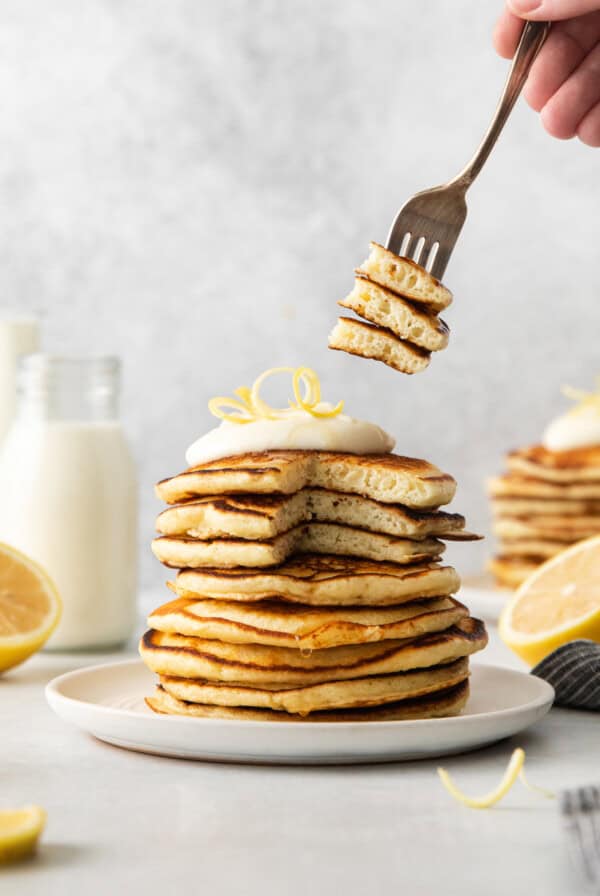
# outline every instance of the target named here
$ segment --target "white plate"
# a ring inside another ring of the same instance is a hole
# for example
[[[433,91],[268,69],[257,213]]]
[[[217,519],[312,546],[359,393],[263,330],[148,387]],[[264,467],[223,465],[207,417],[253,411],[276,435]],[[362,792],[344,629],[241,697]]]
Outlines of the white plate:
[[[145,706],[143,697],[152,693],[156,678],[138,659],[80,669],[61,676],[47,684],[46,694],[49,704],[59,716],[104,741],[127,749],[166,756],[205,760],[245,762],[324,764],[380,762],[432,757],[474,749],[512,735],[531,725],[544,716],[552,704],[554,691],[545,681],[524,673],[494,666],[472,664],[471,696],[465,712],[461,717],[441,719],[355,723],[265,722],[201,719],[155,714]]]

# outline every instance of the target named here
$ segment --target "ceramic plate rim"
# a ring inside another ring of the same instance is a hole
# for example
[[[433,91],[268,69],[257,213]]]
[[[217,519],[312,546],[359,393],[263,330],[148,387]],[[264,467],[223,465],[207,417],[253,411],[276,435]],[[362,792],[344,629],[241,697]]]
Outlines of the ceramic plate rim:
[[[402,720],[377,720],[366,722],[349,721],[332,723],[324,721],[317,722],[303,721],[302,729],[331,729],[334,725],[336,731],[365,726],[381,729],[402,727],[416,728],[435,725],[450,727],[472,722],[484,722],[490,719],[498,719],[510,714],[534,711],[553,704],[555,693],[553,687],[546,681],[529,673],[494,664],[473,662],[471,668],[485,669],[491,672],[533,682],[540,690],[538,696],[510,707],[473,714],[466,713],[456,716],[437,718]],[[84,666],[62,674],[52,679],[45,687],[45,696],[51,708],[55,711],[54,702],[63,701],[72,705],[91,707],[97,712],[138,720],[143,719],[160,719],[160,714],[144,715],[140,711],[105,705],[101,703],[67,696],[60,690],[63,685],[79,677],[109,670],[134,666],[138,669],[146,668],[140,658],[129,659]],[[171,723],[206,727],[216,722],[227,727],[236,727],[243,725],[245,729],[272,727],[298,730],[298,722],[291,721],[197,718],[168,714]]]

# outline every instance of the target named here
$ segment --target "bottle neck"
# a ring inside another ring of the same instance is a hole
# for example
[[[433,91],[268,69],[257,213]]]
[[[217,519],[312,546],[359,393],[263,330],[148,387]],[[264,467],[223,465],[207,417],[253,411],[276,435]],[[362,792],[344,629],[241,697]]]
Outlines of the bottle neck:
[[[17,376],[18,418],[85,422],[115,421],[118,417],[118,405],[120,381],[120,360],[114,357],[101,357],[85,359],[62,357],[43,354],[26,355],[21,359]]]

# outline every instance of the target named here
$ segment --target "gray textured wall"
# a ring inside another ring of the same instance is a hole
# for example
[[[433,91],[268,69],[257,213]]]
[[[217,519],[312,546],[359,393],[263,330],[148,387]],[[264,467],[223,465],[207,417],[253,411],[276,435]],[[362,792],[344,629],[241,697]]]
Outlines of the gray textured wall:
[[[452,329],[451,347],[423,374],[410,379],[377,364],[326,350],[327,333],[336,316],[335,300],[351,286],[353,266],[363,258],[369,238],[383,240],[397,207],[411,193],[453,175],[475,147],[495,104],[507,67],[492,51],[490,33],[500,1],[304,0],[4,0],[0,3],[1,289],[5,306],[32,310],[43,316],[47,349],[68,352],[117,352],[126,362],[124,417],[140,464],[144,582],[156,585],[163,575],[146,548],[157,506],[152,493],[153,480],[182,468],[184,447],[211,423],[205,403],[214,392],[227,392],[270,365],[307,363],[319,369],[330,397],[345,396],[350,412],[375,419],[397,435],[399,451],[429,458],[457,476],[460,487],[454,509],[466,511],[474,528],[488,529],[482,478],[498,467],[504,449],[536,438],[548,417],[562,407],[560,384],[587,385],[600,370],[600,275],[598,265],[598,152],[574,143],[558,143],[545,135],[534,114],[520,103],[470,198],[471,214],[446,279],[456,298],[446,317]],[[463,570],[475,569],[490,548],[479,545],[454,548],[451,554]]]

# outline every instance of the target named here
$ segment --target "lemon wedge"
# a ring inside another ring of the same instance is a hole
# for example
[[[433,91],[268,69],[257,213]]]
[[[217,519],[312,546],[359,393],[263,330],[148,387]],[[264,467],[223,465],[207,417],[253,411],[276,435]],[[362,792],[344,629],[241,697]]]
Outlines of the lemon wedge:
[[[41,807],[33,805],[18,809],[0,810],[0,864],[5,864],[23,859],[34,852],[46,822],[46,813]]]
[[[57,625],[61,615],[62,605],[57,589],[48,575],[38,564],[12,547],[0,542],[0,673],[17,665],[29,657],[43,645]]]
[[[524,773],[525,751],[521,748],[516,748],[512,754],[505,772],[498,786],[487,794],[480,797],[469,797],[459,790],[448,773],[444,768],[438,768],[438,774],[446,790],[459,802],[469,808],[478,809],[490,808],[501,800],[511,790],[518,778],[529,789],[547,798],[554,798],[555,794],[551,791],[529,783]]]
[[[499,633],[506,645],[530,665],[534,665],[558,647],[574,639],[583,638],[600,642],[600,536],[594,536],[569,547],[541,565],[525,580],[506,605],[499,622]]]
[[[243,424],[264,420],[272,420],[285,419],[293,411],[303,411],[316,418],[323,419],[336,417],[343,411],[344,402],[339,402],[334,408],[322,403],[320,381],[315,371],[307,367],[278,367],[268,369],[257,377],[251,388],[243,386],[235,390],[236,398],[217,396],[211,399],[208,404],[209,410],[214,416],[232,423]],[[272,376],[281,373],[292,374],[292,385],[295,401],[290,401],[288,408],[276,408],[269,405],[260,395],[260,391],[265,381]]]

